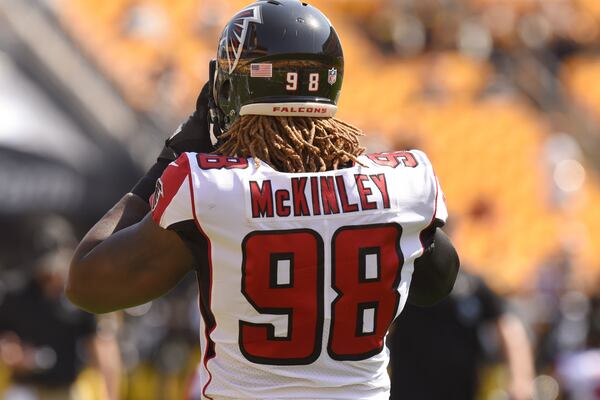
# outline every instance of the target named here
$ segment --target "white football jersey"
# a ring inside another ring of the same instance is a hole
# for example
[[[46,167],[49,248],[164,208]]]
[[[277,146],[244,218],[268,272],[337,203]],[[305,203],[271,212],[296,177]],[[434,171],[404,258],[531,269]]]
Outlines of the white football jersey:
[[[421,151],[361,155],[360,164],[349,168],[321,173],[282,173],[254,160],[193,153],[186,153],[169,166],[159,181],[153,200],[153,218],[161,227],[177,231],[196,255],[203,330],[201,340],[203,354],[201,370],[202,397],[210,399],[389,399],[390,384],[386,369],[389,358],[385,339],[389,326],[403,308],[407,299],[415,259],[422,255],[425,245],[431,241],[435,219],[446,221],[447,213],[442,193],[429,160]]]

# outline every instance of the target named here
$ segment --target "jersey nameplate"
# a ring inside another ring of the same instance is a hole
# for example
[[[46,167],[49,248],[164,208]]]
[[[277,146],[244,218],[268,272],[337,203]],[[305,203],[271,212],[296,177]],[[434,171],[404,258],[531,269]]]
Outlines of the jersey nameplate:
[[[386,174],[354,174],[310,176],[302,177],[278,177],[271,179],[266,178],[262,180],[248,180],[246,189],[248,214],[250,219],[269,219],[329,216],[349,214],[361,211],[383,211],[391,209],[390,198]]]

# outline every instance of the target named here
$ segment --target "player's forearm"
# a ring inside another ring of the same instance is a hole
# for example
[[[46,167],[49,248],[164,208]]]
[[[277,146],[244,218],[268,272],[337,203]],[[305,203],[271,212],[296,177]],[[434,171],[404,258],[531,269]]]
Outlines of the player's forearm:
[[[420,258],[416,260],[409,295],[408,302],[414,305],[428,307],[438,302],[444,298],[451,292],[459,270],[460,261],[456,251],[449,239],[443,231],[438,228],[435,233],[433,246],[428,249]]]
[[[95,247],[111,235],[140,221],[148,213],[149,209],[148,203],[136,195],[128,193],[91,228],[80,243],[77,248],[74,255],[74,260],[82,259]]]
[[[122,367],[118,344],[113,333],[107,335],[97,336],[92,340],[92,352],[94,355],[97,366],[102,376],[106,392],[106,400],[115,400],[119,399],[120,384]]]
[[[139,222],[149,212],[149,205],[139,197],[130,193],[125,196],[110,210],[101,219],[85,236],[76,249],[71,264],[66,289],[67,296],[76,304],[89,310],[90,306],[88,299],[97,296],[101,296],[105,286],[104,282],[114,281],[118,272],[116,264],[121,262],[118,258],[111,261],[111,257],[121,257],[117,250],[112,246],[100,251],[93,251],[109,238],[116,233]],[[122,278],[126,278],[126,269],[121,271]]]
[[[145,240],[145,234],[140,233],[139,224],[135,224],[111,235],[99,243],[82,258],[72,260],[66,290],[67,297],[75,304],[81,308],[92,313],[101,314],[139,305],[151,300],[156,297],[150,293],[152,287],[156,286],[156,280],[161,278],[157,273],[154,278],[155,262],[152,258],[157,257],[151,241],[147,246],[139,244]]]
[[[521,400],[530,399],[533,393],[534,367],[532,349],[525,328],[520,320],[514,315],[507,313],[498,319],[497,324],[497,328],[500,340],[506,359],[511,378],[511,385],[510,390],[512,398],[516,400]]]
[[[148,214],[140,221],[123,229],[124,225],[138,220],[143,207],[136,201],[132,201],[134,210],[128,211],[126,198],[123,204],[119,204],[107,214],[106,221],[97,225],[83,241],[71,264],[66,292],[70,300],[81,308],[94,313],[105,313],[142,304],[159,297],[176,285],[183,276],[193,268],[194,256],[176,232],[161,228]]]

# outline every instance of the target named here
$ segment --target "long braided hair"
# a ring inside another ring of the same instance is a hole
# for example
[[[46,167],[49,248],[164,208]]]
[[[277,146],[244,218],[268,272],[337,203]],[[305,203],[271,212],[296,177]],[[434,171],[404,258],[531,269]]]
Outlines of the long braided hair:
[[[252,115],[246,115],[238,118],[222,138],[223,143],[217,151],[223,155],[239,157],[253,157],[259,166],[261,160],[280,172],[320,172],[337,169],[352,161],[358,163],[357,157],[361,155],[365,150],[359,143],[359,137],[364,135],[358,128],[334,118],[284,117],[279,117]]]

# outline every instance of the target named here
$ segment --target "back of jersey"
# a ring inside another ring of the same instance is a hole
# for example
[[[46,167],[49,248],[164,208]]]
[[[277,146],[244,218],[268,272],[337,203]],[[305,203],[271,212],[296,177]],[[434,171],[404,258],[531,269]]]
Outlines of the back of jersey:
[[[153,203],[153,217],[162,227],[177,231],[197,257],[203,326],[203,397],[214,399],[384,399],[389,398],[388,357],[385,341],[387,330],[406,302],[415,259],[421,255],[435,219],[445,220],[446,212],[443,197],[429,161],[421,151],[366,155],[359,158],[360,164],[350,168],[322,173],[290,174],[277,172],[263,163],[258,168],[254,160],[188,153],[169,166],[159,182]]]

